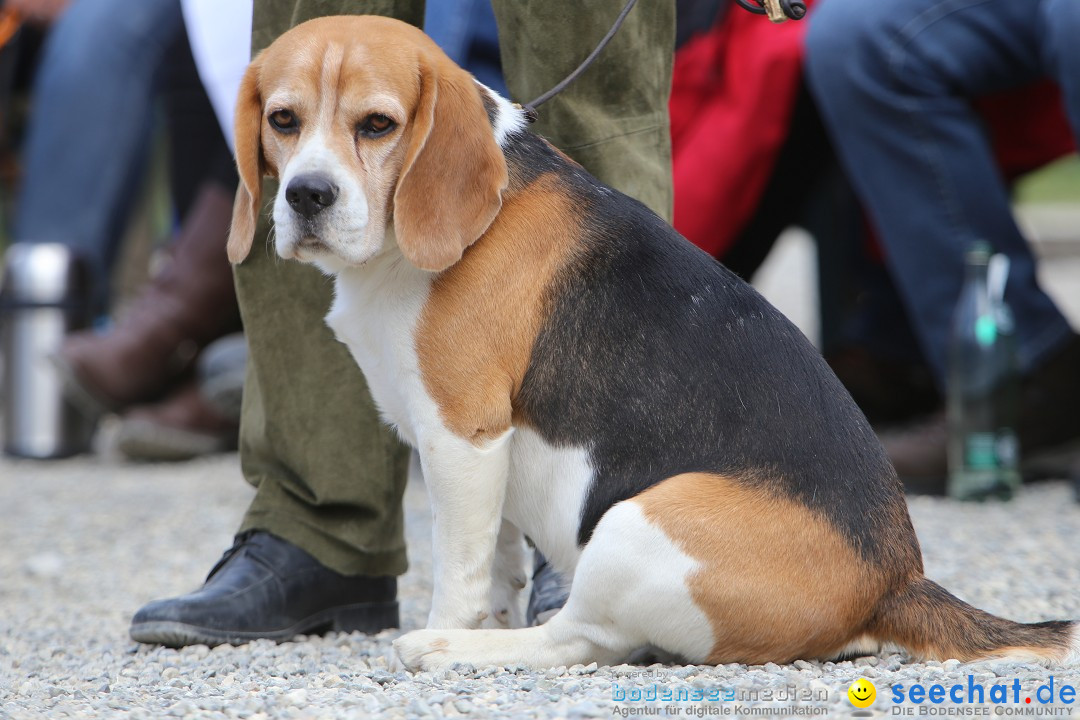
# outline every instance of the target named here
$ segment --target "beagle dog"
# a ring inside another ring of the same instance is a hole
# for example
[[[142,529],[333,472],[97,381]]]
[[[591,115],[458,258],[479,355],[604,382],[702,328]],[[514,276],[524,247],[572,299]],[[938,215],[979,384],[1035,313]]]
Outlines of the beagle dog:
[[[242,262],[252,245],[264,174],[280,179],[273,207],[276,254],[314,265],[334,277],[336,296],[326,320],[360,365],[383,417],[419,452],[433,510],[434,592],[427,629],[406,633],[394,645],[409,669],[435,670],[459,663],[545,667],[620,660],[650,645],[694,663],[758,663],[834,657],[896,645],[916,657],[965,660],[1010,654],[1062,663],[1078,658],[1077,632],[1072,622],[1015,623],[970,607],[924,576],[921,555],[897,477],[868,422],[813,346],[790,322],[743,281],[683,238],[645,206],[599,182],[526,126],[522,111],[455,66],[421,31],[393,19],[357,16],[316,19],[287,32],[252,62],[243,79],[235,121],[240,181],[228,249],[231,261]],[[568,602],[546,624],[523,629],[518,593],[524,585],[524,533],[571,583]]]

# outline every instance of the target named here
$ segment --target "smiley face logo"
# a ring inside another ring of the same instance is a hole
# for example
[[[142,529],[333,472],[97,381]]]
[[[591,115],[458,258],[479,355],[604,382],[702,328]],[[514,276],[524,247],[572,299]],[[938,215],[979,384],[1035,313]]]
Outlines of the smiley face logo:
[[[860,708],[865,708],[870,706],[876,700],[876,688],[872,683],[863,678],[859,678],[848,689],[848,697],[853,706]]]

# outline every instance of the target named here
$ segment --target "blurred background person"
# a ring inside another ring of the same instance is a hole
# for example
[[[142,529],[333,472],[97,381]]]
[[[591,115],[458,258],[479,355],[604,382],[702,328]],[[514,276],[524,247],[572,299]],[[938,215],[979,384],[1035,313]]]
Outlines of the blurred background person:
[[[1037,279],[1035,255],[1012,215],[1007,177],[1074,147],[1063,137],[1060,105],[1041,83],[1050,77],[1061,93],[1074,136],[1080,129],[1080,5],[1072,0],[952,0],[895,0],[873,3],[856,0],[818,0],[809,22],[806,49],[807,77],[841,161],[869,216],[892,279],[939,390],[944,394],[952,316],[962,285],[965,250],[975,241],[984,240],[1012,261],[1005,297],[1014,312],[1022,385],[1018,436],[1026,458],[1080,439],[1080,340]],[[943,408],[907,430],[881,434],[899,474],[913,487],[940,493],[946,472],[947,427]],[[991,94],[1012,92],[1008,102],[979,103]],[[1034,149],[1019,147],[1035,134]]]
[[[103,318],[97,329],[71,335],[56,355],[74,400],[88,414],[120,413],[124,417],[115,439],[121,451],[136,459],[179,459],[235,447],[236,419],[225,417],[202,399],[194,380],[195,361],[207,345],[240,327],[230,268],[221,250],[226,239],[236,179],[232,158],[197,75],[186,36],[179,0],[73,0],[68,3],[22,0],[19,9],[27,18],[51,21],[35,75],[11,235],[14,242],[56,242],[66,244],[90,267],[93,313]],[[167,130],[169,191],[175,235],[167,254],[140,292],[118,309],[111,294],[121,241],[146,182],[152,149],[162,117]],[[114,322],[104,320],[116,309]]]
[[[873,424],[879,425],[905,420],[935,408],[941,400],[886,273],[862,222],[861,211],[840,168],[816,107],[803,80],[805,21],[772,25],[725,2],[679,2],[680,20],[689,15],[695,19],[680,26],[681,45],[676,55],[671,102],[675,210],[674,225],[683,235],[749,281],[753,278],[786,228],[800,225],[817,241],[818,271],[817,291],[821,307],[819,348]],[[810,15],[814,13],[814,0],[807,0]]]

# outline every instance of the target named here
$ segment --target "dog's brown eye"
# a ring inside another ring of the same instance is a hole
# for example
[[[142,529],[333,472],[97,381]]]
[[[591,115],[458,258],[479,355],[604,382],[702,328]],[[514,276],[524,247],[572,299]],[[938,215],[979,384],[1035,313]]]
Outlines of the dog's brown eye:
[[[287,110],[277,110],[269,115],[268,119],[271,125],[276,129],[280,131],[287,132],[294,130],[298,128],[298,122],[293,113]]]
[[[392,119],[385,115],[376,113],[369,116],[362,121],[359,128],[362,134],[369,137],[379,137],[389,132],[396,126]]]

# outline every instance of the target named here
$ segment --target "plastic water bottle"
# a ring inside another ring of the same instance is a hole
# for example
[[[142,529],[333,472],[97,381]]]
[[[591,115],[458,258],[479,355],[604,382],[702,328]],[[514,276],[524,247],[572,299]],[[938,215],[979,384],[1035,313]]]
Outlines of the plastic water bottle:
[[[1016,429],[1019,394],[1019,382],[1012,315],[1003,297],[1010,264],[1006,255],[992,255],[988,243],[974,243],[966,255],[965,279],[955,313],[949,352],[949,377],[947,397],[947,413],[949,432],[947,493],[951,497],[963,500],[979,500],[987,498],[1010,499],[1020,484],[1018,439]]]

